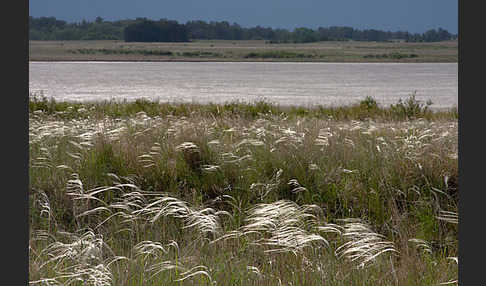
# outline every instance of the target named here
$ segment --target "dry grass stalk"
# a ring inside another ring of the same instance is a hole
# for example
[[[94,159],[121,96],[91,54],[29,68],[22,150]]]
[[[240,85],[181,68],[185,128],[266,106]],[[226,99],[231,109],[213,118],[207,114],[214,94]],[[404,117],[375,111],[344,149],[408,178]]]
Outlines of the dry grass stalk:
[[[357,268],[363,268],[373,263],[377,257],[387,252],[391,252],[398,253],[393,242],[385,240],[385,237],[371,230],[370,226],[356,219],[342,220],[346,223],[343,226],[344,230],[342,236],[348,241],[337,248],[335,252],[338,258],[345,257],[350,260],[357,263]]]
[[[40,265],[39,269],[41,270],[48,265],[54,264],[49,268],[55,271],[53,277],[45,278],[29,282],[31,284],[64,285],[69,285],[76,281],[81,281],[85,285],[103,286],[108,285],[112,285],[113,276],[110,267],[111,264],[122,259],[127,259],[126,257],[116,256],[104,242],[102,237],[89,230],[80,236],[67,233],[71,242],[65,243],[58,241],[51,243],[44,249],[39,257],[49,257],[49,259]],[[106,259],[104,258],[105,254],[103,249],[107,250],[110,257]]]

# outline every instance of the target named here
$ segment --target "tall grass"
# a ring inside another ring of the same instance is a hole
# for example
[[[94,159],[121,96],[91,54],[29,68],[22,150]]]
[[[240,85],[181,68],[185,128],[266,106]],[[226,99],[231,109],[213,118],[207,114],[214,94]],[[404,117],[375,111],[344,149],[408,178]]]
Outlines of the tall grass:
[[[403,113],[380,107],[370,97],[353,106],[331,109],[283,108],[263,102],[254,104],[230,103],[223,105],[174,105],[139,100],[135,102],[67,103],[37,97],[31,99],[29,117],[30,283],[36,285],[201,285],[436,285],[440,283],[457,283],[458,172],[457,159],[457,114],[432,112],[419,104],[413,113]],[[418,102],[410,100],[396,104],[414,107]]]

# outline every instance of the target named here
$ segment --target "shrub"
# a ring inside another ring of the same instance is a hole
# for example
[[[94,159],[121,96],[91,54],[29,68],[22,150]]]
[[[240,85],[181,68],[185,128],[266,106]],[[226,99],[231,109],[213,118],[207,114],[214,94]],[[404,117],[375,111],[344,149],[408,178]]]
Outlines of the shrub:
[[[378,109],[378,105],[376,100],[372,97],[371,96],[367,96],[365,99],[360,102],[360,107],[367,110],[368,111],[374,110]]]
[[[414,92],[408,99],[404,101],[400,98],[397,104],[391,105],[390,108],[392,114],[401,117],[405,117],[409,119],[426,116],[431,113],[429,106],[433,104],[431,100],[428,100],[425,104],[419,100],[415,99],[416,92]]]

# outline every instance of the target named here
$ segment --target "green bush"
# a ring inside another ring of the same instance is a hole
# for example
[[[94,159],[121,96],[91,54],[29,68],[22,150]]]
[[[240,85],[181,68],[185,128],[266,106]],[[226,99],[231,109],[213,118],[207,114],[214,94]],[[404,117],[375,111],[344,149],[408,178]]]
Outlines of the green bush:
[[[372,97],[371,96],[367,96],[365,99],[360,102],[360,107],[368,111],[374,110],[378,109],[378,104],[376,100]]]
[[[423,117],[431,113],[429,106],[433,104],[431,100],[428,100],[425,104],[419,100],[415,99],[416,93],[415,91],[409,98],[404,101],[400,98],[396,104],[390,106],[391,113],[399,117],[404,117],[410,119],[419,117]]]
[[[314,56],[310,54],[292,52],[290,51],[268,51],[264,52],[251,52],[245,55],[244,58],[295,58],[313,58]]]
[[[378,59],[385,58],[395,59],[410,58],[416,58],[419,56],[416,54],[404,54],[396,52],[392,52],[394,53],[384,54],[367,54],[362,57],[365,58],[374,58]]]

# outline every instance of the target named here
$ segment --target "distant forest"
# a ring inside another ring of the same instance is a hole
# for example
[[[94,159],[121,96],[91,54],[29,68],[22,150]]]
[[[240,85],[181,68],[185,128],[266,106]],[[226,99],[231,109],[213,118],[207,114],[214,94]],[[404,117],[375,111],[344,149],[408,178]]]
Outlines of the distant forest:
[[[84,21],[71,23],[51,17],[41,17],[37,18],[29,16],[29,40],[123,40],[127,42],[185,42],[193,40],[211,39],[234,40],[266,40],[272,43],[304,43],[322,41],[345,41],[349,40],[364,41],[393,41],[400,40],[410,42],[433,42],[457,39],[457,35],[450,33],[442,28],[429,30],[421,34],[402,31],[391,32],[372,29],[358,30],[351,27],[340,26],[320,27],[316,30],[303,27],[296,28],[292,31],[285,29],[275,29],[258,26],[249,28],[242,27],[236,23],[231,24],[226,21],[217,22],[191,21],[181,24],[173,20],[161,19],[156,21],[145,18],[140,18],[114,21],[110,22],[98,17],[92,22]]]

